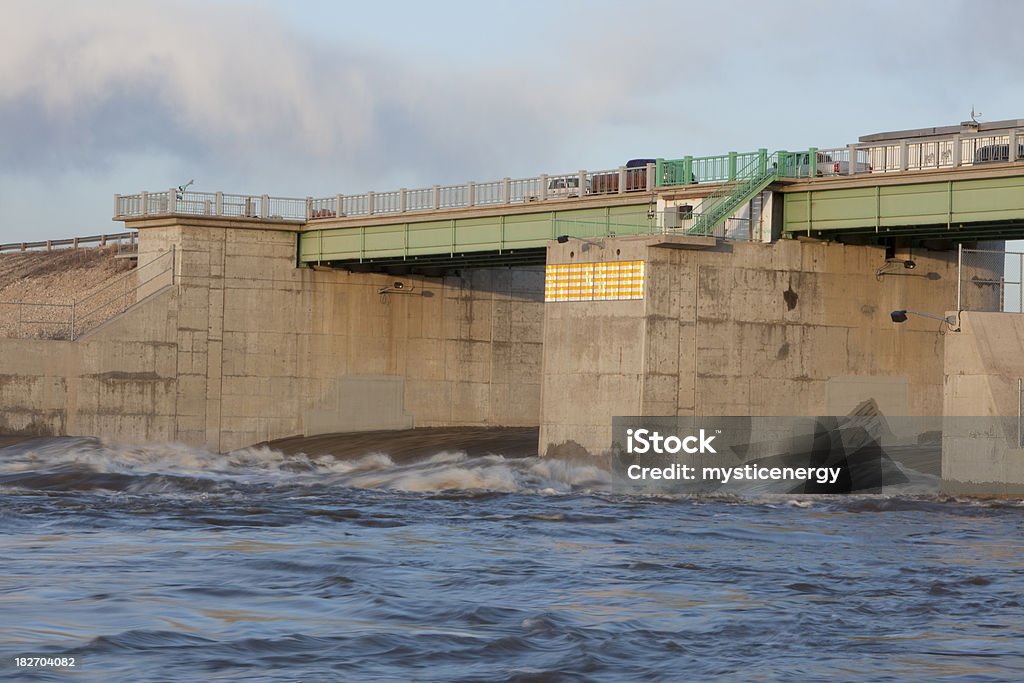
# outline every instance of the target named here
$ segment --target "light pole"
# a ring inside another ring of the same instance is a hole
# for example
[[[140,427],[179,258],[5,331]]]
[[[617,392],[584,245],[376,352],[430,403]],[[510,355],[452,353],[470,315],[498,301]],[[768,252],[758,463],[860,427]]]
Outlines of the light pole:
[[[944,316],[938,316],[933,314],[903,309],[892,311],[890,315],[893,322],[899,324],[907,321],[909,315],[915,315],[941,321],[947,324],[951,331],[960,331],[957,315]]]

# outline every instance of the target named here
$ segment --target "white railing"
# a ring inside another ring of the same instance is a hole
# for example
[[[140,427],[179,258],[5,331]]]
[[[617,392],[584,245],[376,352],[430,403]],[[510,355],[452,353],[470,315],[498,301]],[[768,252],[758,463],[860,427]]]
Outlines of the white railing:
[[[653,183],[654,163],[642,168],[622,168],[603,171],[581,171],[565,174],[465,183],[350,195],[339,194],[331,197],[288,198],[252,195],[182,191],[173,188],[165,191],[115,196],[115,218],[120,219],[169,214],[306,221],[314,219],[356,216],[384,215],[519,203],[603,194],[646,191]]]
[[[926,141],[904,140],[888,141],[879,145],[858,145],[858,150],[866,152],[874,173],[885,173],[980,166],[994,163],[1024,161],[1024,131],[1015,131],[987,135],[955,135]],[[1011,145],[1011,138],[1016,141]]]
[[[326,218],[384,215],[553,200],[650,191],[656,185],[655,163],[639,167],[551,174],[525,178],[496,180],[357,194],[299,198],[180,191],[176,189],[115,196],[115,219],[171,214],[304,221]],[[979,166],[992,163],[1024,161],[1024,129],[980,135],[954,135],[928,140],[903,139],[876,144],[855,144],[834,148],[814,148],[815,176],[844,176],[871,173],[886,173]],[[757,156],[757,152],[686,158],[691,176],[673,181],[682,184],[726,182]],[[811,176],[810,151],[790,152],[805,171],[797,177]]]
[[[272,219],[305,221],[309,218],[311,198],[288,198],[265,195],[246,195],[187,191],[182,192],[173,188],[162,192],[142,192],[136,195],[115,195],[115,218],[125,218],[172,214],[181,215]]]
[[[137,232],[121,232],[123,233],[107,234],[61,239],[0,244],[0,253],[15,251],[51,251],[57,249],[75,249],[88,246],[101,247],[117,243],[119,252],[135,249],[137,236]]]

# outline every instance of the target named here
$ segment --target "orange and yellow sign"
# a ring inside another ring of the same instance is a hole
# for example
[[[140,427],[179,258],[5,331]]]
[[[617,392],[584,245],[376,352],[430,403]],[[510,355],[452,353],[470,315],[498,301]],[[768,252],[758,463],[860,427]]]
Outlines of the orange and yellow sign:
[[[621,261],[619,262],[555,264],[546,266],[545,295],[545,302],[629,300],[643,299],[644,291],[644,261]]]

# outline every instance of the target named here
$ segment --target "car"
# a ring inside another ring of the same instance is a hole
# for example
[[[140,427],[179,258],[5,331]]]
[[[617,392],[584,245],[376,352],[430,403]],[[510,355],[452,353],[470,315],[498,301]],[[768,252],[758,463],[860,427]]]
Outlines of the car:
[[[580,189],[579,175],[569,175],[567,176],[559,176],[551,178],[548,183],[547,192],[547,197],[563,197],[567,198],[580,196]],[[589,194],[591,186],[589,177],[586,182],[586,186],[584,194]]]
[[[993,163],[1009,162],[1009,144],[999,144],[997,145],[987,145],[977,148],[975,152],[973,161],[974,165]],[[1017,160],[1024,160],[1024,144],[1018,144],[1017,156]]]

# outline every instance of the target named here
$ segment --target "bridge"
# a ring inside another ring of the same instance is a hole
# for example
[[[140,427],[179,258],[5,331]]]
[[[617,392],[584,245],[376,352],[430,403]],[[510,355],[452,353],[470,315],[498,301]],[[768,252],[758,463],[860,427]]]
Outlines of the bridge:
[[[131,275],[36,318],[16,300],[19,331],[0,340],[0,433],[89,434],[128,441],[177,441],[225,451],[288,436],[432,426],[538,427],[538,454],[573,457],[606,453],[613,444],[612,416],[850,415],[868,402],[886,416],[1011,416],[1014,421],[965,434],[943,433],[942,476],[948,490],[1024,491],[1021,402],[1024,380],[1022,255],[970,242],[1024,236],[1024,120],[880,133],[845,146],[637,160],[615,168],[347,195],[295,198],[172,189],[115,197],[115,217],[137,232],[138,265]],[[46,338],[25,338],[45,324]]]
[[[171,190],[115,196],[115,219],[129,221],[163,214],[293,222],[299,236],[298,263],[358,270],[422,271],[461,267],[544,264],[546,245],[561,234],[584,238],[659,234],[734,237],[763,241],[798,236],[858,243],[890,243],[894,239],[946,239],[954,242],[1024,237],[1024,119],[868,135],[844,147],[791,151],[732,153],[714,156],[647,160],[612,169],[574,172],[357,194],[296,198]],[[773,196],[781,208],[771,208]]]

